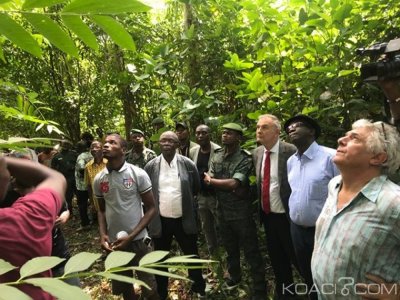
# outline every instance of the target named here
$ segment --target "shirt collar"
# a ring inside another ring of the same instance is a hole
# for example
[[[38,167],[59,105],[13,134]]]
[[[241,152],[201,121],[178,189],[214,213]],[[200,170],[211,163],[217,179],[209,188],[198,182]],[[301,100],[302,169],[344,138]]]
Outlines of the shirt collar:
[[[280,152],[279,151],[279,138],[276,143],[274,145],[269,151],[272,153]],[[264,152],[267,151],[268,151],[264,146]]]
[[[371,180],[363,187],[359,193],[359,194],[363,194],[365,198],[374,203],[376,203],[377,199],[382,188],[384,183],[386,182],[387,176],[388,175],[379,175],[381,176],[375,177]],[[334,188],[339,189],[342,183],[341,176],[337,183],[336,184]]]
[[[308,148],[301,156],[297,150],[296,155],[300,160],[300,157],[304,155],[305,156],[311,160],[314,158],[319,149],[319,145],[314,141]]]
[[[168,163],[165,159],[163,155],[161,153],[161,163],[165,164],[171,167],[176,166],[177,164],[177,156],[175,153],[173,160],[172,158],[171,163]]]
[[[387,178],[387,175],[381,175],[377,177],[376,177],[371,180],[364,186],[360,192],[361,193],[370,201],[375,203],[377,200],[379,194]]]
[[[121,168],[118,170],[113,170],[111,171],[115,171],[119,173],[120,173],[127,169],[128,167],[128,163],[125,161]],[[109,174],[110,173],[108,168],[106,166],[105,170],[106,174]]]

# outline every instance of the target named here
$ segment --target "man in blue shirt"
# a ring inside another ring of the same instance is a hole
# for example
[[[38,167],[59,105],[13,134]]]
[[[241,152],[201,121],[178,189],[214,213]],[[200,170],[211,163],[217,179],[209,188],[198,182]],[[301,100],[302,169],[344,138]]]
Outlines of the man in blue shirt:
[[[321,129],[318,123],[313,119],[304,115],[298,115],[291,118],[285,123],[284,128],[291,141],[297,147],[297,152],[290,157],[287,162],[288,180],[292,191],[289,200],[289,207],[291,223],[291,234],[300,272],[305,281],[310,299],[317,299],[317,295],[315,292],[311,293],[313,284],[311,269],[311,258],[314,246],[315,224],[327,197],[329,181],[339,173],[332,160],[335,154],[335,150],[317,144],[316,140],[321,133]]]

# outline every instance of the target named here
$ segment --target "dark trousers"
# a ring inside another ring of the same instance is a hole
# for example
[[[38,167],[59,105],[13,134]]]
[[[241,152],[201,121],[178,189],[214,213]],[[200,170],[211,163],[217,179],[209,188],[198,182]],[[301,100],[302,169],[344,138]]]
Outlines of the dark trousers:
[[[240,249],[243,247],[245,258],[250,267],[251,276],[253,283],[253,290],[255,295],[261,295],[266,297],[267,292],[266,287],[264,263],[259,249],[257,232],[254,220],[250,217],[237,220],[224,220],[222,213],[219,222],[220,235],[225,249],[227,253],[227,257],[228,271],[231,278],[235,281],[240,281],[241,277],[240,254]]]
[[[315,290],[311,287],[313,286],[313,281],[311,269],[311,259],[314,247],[314,243],[315,227],[304,227],[291,222],[291,234],[299,269],[301,275],[304,279],[308,289],[307,291]],[[315,292],[309,294],[309,299],[318,299],[317,293]]]
[[[90,224],[90,221],[88,215],[88,205],[89,195],[87,190],[83,191],[79,190],[76,190],[77,202],[79,210],[80,220],[81,218],[81,224],[82,226],[86,226]]]
[[[271,265],[273,269],[275,277],[275,293],[277,299],[284,299],[294,295],[294,291],[292,269],[292,264],[297,267],[296,259],[290,231],[290,223],[285,213],[270,213],[267,215],[262,211],[262,221],[266,236],[267,248],[270,259]],[[293,293],[289,292],[288,290],[293,291]]]
[[[67,204],[68,208],[68,209],[70,212],[70,216],[73,216],[73,209],[72,202],[74,194],[76,191],[76,187],[75,178],[73,177],[71,178],[66,178],[67,184],[65,195],[65,200]]]
[[[170,218],[160,217],[162,226],[162,234],[160,238],[153,238],[154,246],[154,250],[159,250],[170,251],[173,237],[175,238],[184,255],[194,255],[198,256],[197,239],[197,234],[186,234],[183,229],[182,222],[182,218]],[[205,282],[203,278],[201,269],[188,269],[189,277],[193,282],[191,290],[197,293],[201,293],[205,291]],[[156,276],[158,293],[161,299],[166,299],[168,295],[168,278],[164,276]]]

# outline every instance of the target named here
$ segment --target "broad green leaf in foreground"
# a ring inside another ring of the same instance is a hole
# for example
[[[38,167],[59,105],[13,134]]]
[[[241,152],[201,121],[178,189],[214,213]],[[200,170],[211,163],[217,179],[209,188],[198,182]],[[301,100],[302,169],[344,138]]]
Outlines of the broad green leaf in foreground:
[[[153,251],[149,253],[142,257],[142,258],[139,262],[139,266],[141,266],[154,263],[159,261],[166,257],[169,253],[168,251],[160,251],[156,250],[158,251]]]
[[[23,265],[20,270],[21,279],[46,271],[52,268],[65,260],[66,259],[64,259],[58,257],[54,257],[44,256],[42,257],[37,257],[30,260]]]
[[[148,268],[144,267],[134,267],[133,266],[134,270],[139,271],[150,273],[156,275],[158,275],[172,278],[184,280],[191,280],[187,277],[186,277],[173,273],[171,273],[167,271],[163,271],[159,269]]]
[[[40,8],[54,6],[52,5],[63,3],[67,1],[65,0],[25,0],[25,1],[22,7],[24,9]]]
[[[149,289],[151,288],[144,282],[133,277],[133,273],[132,272],[132,277],[130,277],[113,273],[111,273],[101,272],[96,274],[104,277],[108,279],[111,279],[127,283],[137,284],[141,286],[143,286]]]
[[[48,17],[44,15],[36,14],[23,14],[24,17],[32,24],[34,28],[42,34],[53,44],[61,50],[74,57],[78,57],[78,50],[74,43],[71,39],[66,32],[61,29],[58,24]]]
[[[35,56],[40,58],[42,57],[42,53],[41,49],[38,44],[32,36],[20,25],[6,14],[0,14],[0,34],[2,34],[19,47]]]
[[[63,14],[62,19],[65,25],[72,31],[88,46],[96,51],[98,51],[99,47],[96,37],[80,16],[64,15]]]
[[[122,48],[134,51],[136,50],[136,46],[131,36],[125,29],[123,25],[122,25],[111,17],[107,16],[91,16],[91,20],[109,35],[114,42]]]
[[[25,280],[26,282],[36,286],[51,294],[60,300],[89,300],[92,298],[78,287],[70,285],[61,280],[54,278],[33,278]]]
[[[0,259],[0,275],[4,274],[12,270],[18,268],[14,266],[8,262],[2,259]]]
[[[85,14],[93,14],[97,13],[110,14],[114,14],[132,12],[145,12],[150,10],[150,7],[140,1],[134,0],[116,0],[110,1],[102,0],[104,1],[94,0],[75,0],[68,5],[64,8],[63,12],[71,12]]]
[[[101,254],[85,252],[81,252],[71,257],[66,264],[65,267],[64,275],[65,275],[78,272],[83,271],[89,268],[95,261],[101,257]]]
[[[8,300],[12,299],[25,300],[31,300],[33,299],[26,294],[22,292],[18,289],[15,287],[9,286],[4,284],[0,284],[0,300]]]
[[[130,261],[134,258],[135,254],[130,252],[119,251],[115,251],[110,253],[107,257],[105,261],[105,269],[106,271],[110,269],[127,265]]]

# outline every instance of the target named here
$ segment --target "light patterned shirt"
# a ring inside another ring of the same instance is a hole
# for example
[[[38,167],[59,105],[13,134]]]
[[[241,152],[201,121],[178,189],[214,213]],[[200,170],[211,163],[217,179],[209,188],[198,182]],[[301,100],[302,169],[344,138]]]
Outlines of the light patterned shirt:
[[[388,282],[400,282],[400,187],[395,184],[382,175],[373,179],[356,195],[354,199],[337,212],[337,201],[341,183],[341,176],[337,176],[330,181],[328,198],[317,222],[316,226],[315,245],[312,260],[312,271],[315,284],[319,291],[319,299],[362,299],[355,292],[354,284],[367,282],[365,276],[367,272],[381,277]]]

